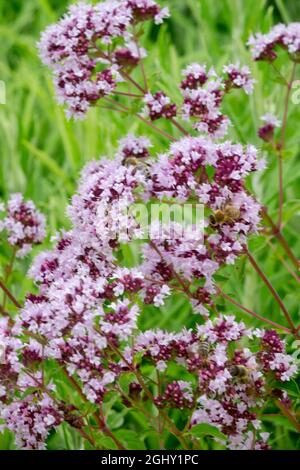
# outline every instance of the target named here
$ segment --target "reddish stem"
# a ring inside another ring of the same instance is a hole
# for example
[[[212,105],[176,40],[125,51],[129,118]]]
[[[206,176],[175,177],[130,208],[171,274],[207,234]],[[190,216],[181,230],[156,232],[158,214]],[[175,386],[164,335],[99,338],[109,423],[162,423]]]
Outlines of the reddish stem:
[[[245,252],[247,255],[252,265],[263,281],[265,285],[266,285],[281,309],[289,324],[293,333],[297,336],[296,329],[291,317],[278,294],[266,276],[260,268],[251,254],[245,246]]]
[[[128,74],[124,72],[121,75],[133,84],[137,89],[143,93],[143,97],[147,92],[147,89],[145,89],[139,85],[136,81],[132,79],[132,77]],[[190,135],[189,134],[184,128],[184,127],[177,122],[175,118],[171,118],[170,121],[176,128],[186,136]],[[177,140],[172,137],[171,136],[171,140]],[[139,115],[136,116],[139,117]]]
[[[285,144],[285,138],[287,122],[289,102],[293,82],[295,77],[296,67],[296,62],[294,62],[293,65],[291,77],[287,85],[287,91],[285,99],[284,108],[280,141],[277,147],[278,149],[278,160],[279,182],[279,197],[278,220],[278,229],[280,230],[282,226],[283,205],[284,201],[283,173],[283,152]]]
[[[135,81],[130,75],[123,71],[121,74],[123,77],[124,78],[137,88],[143,95],[145,94],[146,90]]]
[[[171,123],[186,136],[190,135],[188,131],[185,130],[183,126],[182,126],[173,118],[169,120],[171,121]]]
[[[297,283],[300,284],[300,279],[297,275],[292,269],[286,260],[279,254],[277,254],[277,256],[291,276],[292,276]],[[268,244],[274,253],[276,253],[276,250],[272,243],[268,240]]]
[[[147,91],[148,89],[147,80],[144,66],[143,59],[141,55],[141,51],[139,45],[137,32],[135,31],[134,32],[134,38],[136,45],[138,53],[140,66],[143,78],[144,85],[144,89]],[[135,28],[133,29],[135,30]]]
[[[179,275],[174,268],[175,267],[171,264],[169,264],[167,265],[171,268],[173,275],[181,286],[182,286],[183,290],[189,298],[190,296],[191,298],[191,293],[188,287],[185,282]],[[163,261],[164,259],[164,258],[161,252],[154,242],[151,240],[150,239],[149,244],[152,248],[158,254]]]
[[[298,271],[299,267],[299,262],[298,260],[291,250],[286,240],[279,229],[273,221],[272,219],[267,212],[267,210],[264,206],[262,209],[262,214],[265,219],[269,224],[271,226],[272,234],[277,238],[279,242],[285,250],[288,257],[296,268]]]
[[[247,313],[261,321],[269,324],[274,327],[287,333],[292,333],[292,331],[284,326],[277,323],[264,317],[249,309],[240,304],[225,293],[217,286],[217,290],[219,294],[231,303]]]
[[[151,122],[146,120],[144,117],[139,114],[136,114],[136,117],[143,122],[153,129],[155,130],[165,137],[174,142],[177,140],[172,136],[166,132],[160,129]]]
[[[118,355],[127,366],[135,375],[144,392],[151,402],[155,405],[154,397],[151,392],[146,385],[142,376],[140,372],[129,362],[127,360],[124,356],[121,351],[110,342],[108,340],[108,343],[113,351]],[[180,431],[166,413],[162,409],[158,408],[158,411],[168,424],[171,432],[175,435],[181,444],[185,449],[189,449],[188,444],[185,439],[182,435]]]
[[[17,308],[21,308],[21,306],[14,296],[13,295],[1,280],[0,281],[0,287],[4,292],[6,295]]]
[[[300,424],[297,420],[293,413],[279,400],[276,400],[276,404],[283,414],[291,423],[297,431],[299,434],[300,432]]]
[[[12,255],[9,263],[6,269],[6,274],[4,280],[4,284],[7,285],[9,278],[12,272],[13,266],[16,256],[17,249],[15,246],[12,251]],[[2,306],[4,310],[5,309],[7,297],[6,293],[4,291],[3,302]]]
[[[117,439],[106,425],[105,421],[103,416],[101,414],[101,420],[97,414],[98,413],[93,413],[93,415],[100,429],[113,440],[119,450],[125,450],[125,449],[121,442]],[[68,371],[64,368],[62,368],[62,370],[64,374],[70,383],[77,391],[84,402],[86,403],[90,402],[88,400],[82,391],[81,388],[73,377],[69,375]]]
[[[149,121],[139,114],[135,112],[135,116],[144,123],[165,137],[169,140],[175,141],[176,139],[172,136],[166,132],[156,126],[150,121]],[[122,111],[130,114],[130,109],[126,106],[114,100],[107,97],[104,99],[109,103],[119,107],[118,111]]]
[[[117,91],[113,91],[113,94],[124,96],[132,98],[143,98],[143,95],[133,94],[133,93]]]

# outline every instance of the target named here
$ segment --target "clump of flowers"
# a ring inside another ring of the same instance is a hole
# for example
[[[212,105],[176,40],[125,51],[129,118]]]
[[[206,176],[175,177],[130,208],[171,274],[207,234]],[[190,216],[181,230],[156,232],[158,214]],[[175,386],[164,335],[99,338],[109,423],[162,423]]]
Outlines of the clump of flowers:
[[[256,149],[250,146],[246,148],[228,142],[217,144],[203,138],[186,137],[171,145],[168,155],[160,155],[157,161],[149,156],[150,143],[146,138],[130,136],[120,141],[120,147],[114,160],[103,159],[89,164],[83,171],[79,191],[73,198],[68,211],[74,227],[58,244],[55,254],[41,255],[32,271],[35,280],[49,285],[52,279],[58,280],[61,275],[66,279],[65,274],[60,274],[60,264],[65,273],[67,258],[73,258],[78,270],[78,261],[84,262],[81,272],[86,277],[81,281],[86,285],[89,280],[111,290],[111,296],[115,292],[108,277],[114,277],[116,254],[121,243],[135,239],[144,239],[144,232],[138,221],[130,211],[130,206],[135,203],[168,200],[181,203],[190,200],[205,204],[210,211],[204,235],[203,228],[196,233],[193,227],[185,231],[175,223],[164,227],[154,221],[149,226],[149,240],[144,240],[143,261],[139,268],[143,281],[137,290],[142,299],[148,304],[153,302],[157,306],[162,304],[165,297],[186,283],[201,283],[193,294],[190,289],[183,289],[197,312],[206,315],[214,289],[213,275],[225,264],[230,264],[242,253],[248,237],[258,231],[260,205],[245,191],[244,180],[247,175],[260,167]],[[214,167],[213,177],[208,177],[207,166]],[[69,262],[68,275],[72,273]]]
[[[162,8],[158,5],[156,1],[152,0],[128,0],[126,3],[127,8],[131,9],[134,22],[138,23],[145,21],[149,19],[154,19],[156,24],[161,24],[165,18],[169,17],[169,12],[168,8]]]
[[[239,88],[244,89],[247,94],[251,94],[255,82],[251,77],[249,67],[230,64],[223,67],[224,76],[222,77],[217,75],[214,69],[207,70],[207,66],[194,63],[191,64],[183,71],[184,79],[181,84],[184,101],[182,109],[184,120],[192,120],[194,129],[206,133],[215,138],[222,138],[227,132],[230,122],[228,117],[221,112],[221,106],[225,95],[235,88]]]
[[[144,253],[146,260],[144,267],[148,276],[163,281],[174,278],[169,266],[176,266],[176,270],[185,278],[190,280],[194,278],[204,281],[204,286],[211,295],[214,291],[213,284],[213,274],[224,264],[232,264],[238,255],[242,253],[248,236],[258,231],[260,206],[245,190],[244,179],[248,174],[260,168],[262,163],[257,159],[257,150],[251,146],[244,148],[240,145],[234,145],[229,142],[217,144],[208,139],[186,137],[171,145],[170,153],[160,156],[159,160],[150,166],[150,177],[148,183],[149,194],[165,201],[172,200],[180,203],[191,201],[202,203],[211,211],[206,221],[205,234],[195,232],[182,234],[179,227],[178,236],[164,234],[155,244],[146,246]],[[199,296],[196,292],[192,302],[198,313],[208,313],[201,301],[206,298],[201,291]],[[214,168],[213,177],[209,176],[207,168]]]
[[[293,358],[285,354],[284,345],[275,332],[248,330],[243,323],[238,323],[230,316],[208,321],[194,331],[184,330],[178,334],[148,330],[140,335],[138,325],[141,312],[140,301],[160,307],[167,297],[179,290],[189,299],[194,311],[205,316],[209,315],[214,289],[213,275],[223,263],[231,262],[241,253],[247,236],[257,230],[259,205],[244,191],[243,178],[258,167],[256,151],[250,147],[246,149],[229,143],[217,144],[202,138],[185,138],[171,145],[170,154],[155,161],[149,155],[150,141],[132,135],[122,140],[115,159],[89,163],[83,171],[79,189],[68,210],[73,226],[71,230],[60,235],[53,250],[39,254],[30,271],[39,289],[38,294],[28,294],[25,304],[13,323],[3,322],[5,366],[1,368],[2,384],[1,392],[2,410],[1,417],[17,437],[17,444],[24,448],[42,448],[50,430],[65,421],[76,429],[82,429],[83,418],[73,414],[60,403],[53,402],[55,387],[41,381],[39,366],[55,359],[71,381],[77,384],[86,400],[96,405],[102,405],[107,393],[115,388],[122,375],[136,370],[137,361],[151,363],[164,377],[161,384],[164,388],[153,397],[153,403],[160,409],[177,408],[190,411],[190,426],[203,421],[215,425],[227,436],[226,445],[230,448],[249,448],[249,434],[260,427],[255,410],[261,408],[268,398],[266,385],[270,373],[280,381],[287,381],[297,372]],[[120,243],[135,237],[144,239],[135,218],[120,220],[121,232],[110,224],[117,203],[123,207],[142,198],[178,197],[180,201],[205,196],[207,206],[216,211],[230,200],[232,204],[238,204],[238,214],[222,221],[217,219],[207,225],[207,234],[188,232],[183,235],[181,226],[174,222],[167,228],[154,221],[150,228],[150,239],[144,241],[142,264],[135,268],[120,267],[117,260]],[[166,373],[170,362],[177,364],[191,376],[189,381],[176,380],[169,383]],[[39,401],[37,396],[15,397],[15,390],[33,386],[48,396]],[[240,345],[244,337],[254,342],[259,338],[260,348],[255,352]],[[149,172],[145,175],[131,159],[148,160]],[[205,165],[215,166],[214,181],[209,183]],[[257,431],[255,439],[256,448],[266,448],[263,437]],[[169,183],[167,188],[157,187],[158,181]],[[162,170],[169,176],[169,182],[159,175]],[[39,425],[34,427],[25,424],[31,419]],[[131,404],[130,395],[124,403]]]
[[[45,230],[45,218],[43,214],[38,211],[32,201],[25,201],[21,194],[12,194],[6,206],[2,204],[2,210],[5,211],[5,216],[0,222],[0,232],[5,230],[7,234],[7,239],[9,243],[16,251],[16,256],[21,258],[30,252],[33,246],[42,243],[46,235]]]
[[[249,329],[242,323],[237,323],[232,316],[221,316],[213,321],[207,321],[204,325],[198,326],[197,331],[183,331],[176,334],[169,334],[162,331],[148,331],[138,337],[136,344],[137,351],[142,352],[145,360],[161,371],[166,371],[175,362],[190,373],[190,381],[175,381],[165,384],[163,393],[155,397],[155,403],[160,407],[166,406],[181,409],[194,409],[190,421],[191,429],[195,424],[206,423],[216,426],[224,435],[224,444],[230,449],[267,449],[268,433],[263,432],[262,424],[258,418],[257,411],[264,407],[269,395],[266,378],[268,373],[281,382],[288,380],[295,374],[296,367],[292,357],[278,351],[284,349],[284,344],[275,332]],[[270,356],[274,359],[269,361]]]
[[[7,427],[15,433],[17,446],[24,448],[43,449],[50,430],[61,424],[64,420],[76,429],[81,429],[85,424],[75,412],[77,407],[68,407],[55,396],[56,387],[52,384],[46,384],[40,372],[36,372],[37,365],[55,359],[71,380],[81,387],[89,402],[101,404],[123,374],[149,363],[161,374],[160,390],[152,398],[158,409],[176,408],[190,411],[190,427],[200,423],[207,423],[218,427],[224,435],[224,445],[231,449],[267,448],[266,435],[262,432],[257,413],[271,397],[269,385],[274,379],[282,383],[293,377],[297,369],[294,359],[285,353],[285,345],[274,331],[248,329],[244,323],[237,323],[232,316],[220,316],[213,321],[209,320],[195,330],[183,330],[177,334],[156,330],[137,334],[137,319],[140,311],[126,296],[126,292],[136,292],[141,286],[141,275],[127,270],[116,275],[117,283],[110,291],[119,300],[113,300],[103,287],[93,298],[86,299],[86,293],[71,290],[67,286],[59,293],[60,304],[53,305],[47,299],[58,285],[54,283],[39,296],[30,295],[22,312],[12,328],[6,320],[1,323],[2,347],[5,360],[0,367],[2,385],[0,399],[1,403],[0,414]],[[176,364],[189,376],[188,380],[169,381],[167,371],[172,364]],[[141,400],[140,394],[150,384],[132,382],[127,402],[131,406],[131,400]],[[38,390],[32,395],[15,397],[15,390],[23,391],[33,387]],[[25,334],[34,337],[24,344],[20,339]],[[64,306],[64,311],[54,309]]]
[[[154,1],[134,1],[122,2],[115,0],[90,5],[80,3],[70,7],[68,13],[58,24],[51,26],[43,33],[39,44],[40,54],[43,62],[52,69],[58,101],[67,105],[67,113],[69,117],[83,118],[89,108],[102,100],[111,107],[112,101],[105,99],[113,94],[120,82],[128,81],[128,73],[138,66],[147,53],[140,45],[135,30],[135,26],[148,20],[154,20],[157,25],[169,16],[167,8],[162,8]],[[231,64],[223,68],[224,76],[220,78],[213,69],[207,70],[205,65],[192,63],[183,71],[184,79],[180,85],[184,101],[180,108],[161,90],[155,93],[139,85],[138,89],[144,104],[143,113],[153,121],[163,118],[172,121],[180,112],[185,120],[191,120],[195,130],[206,133],[215,138],[222,138],[227,132],[230,122],[228,117],[221,112],[221,107],[224,96],[234,88],[243,88],[247,94],[252,93],[254,82],[247,67]]]
[[[273,141],[275,129],[280,127],[281,123],[277,117],[270,113],[267,113],[261,117],[261,119],[264,123],[264,125],[260,127],[258,131],[258,135],[263,141],[267,142],[271,142]]]
[[[223,71],[228,76],[225,80],[225,87],[228,91],[231,88],[243,88],[247,94],[252,94],[255,82],[255,80],[251,78],[251,74],[250,70],[246,65],[240,68],[239,63],[235,65],[232,64],[224,66]]]
[[[63,420],[63,417],[51,399],[45,394],[42,396],[36,395],[28,396],[22,400],[14,402],[5,408],[0,417],[5,420],[7,428],[16,435],[16,445],[25,450],[45,450],[45,441],[50,431],[60,424]]]
[[[51,26],[43,33],[39,43],[40,55],[43,62],[51,68],[53,72],[56,92],[59,102],[67,105],[69,117],[83,118],[87,110],[100,99],[110,95],[122,79],[122,70],[130,70],[136,66],[145,55],[146,51],[138,47],[133,31],[133,26],[148,20],[153,20],[159,25],[168,15],[168,10],[159,6],[155,1],[132,1],[108,0],[94,5],[82,3],[70,6],[68,12],[59,23]],[[124,43],[120,47],[120,40]]]
[[[284,24],[279,24],[273,27],[268,33],[264,34],[259,33],[250,37],[248,44],[250,45],[253,58],[258,61],[265,61],[272,62],[278,57],[278,49],[282,48],[282,49],[286,50],[292,59],[297,62],[299,61],[300,45],[300,23],[296,23]]]
[[[121,70],[130,71],[136,67],[142,59],[143,59],[148,55],[145,49],[138,46],[136,42],[132,41],[121,47],[117,48],[114,54],[113,58],[113,62],[115,62]]]
[[[153,95],[151,93],[147,93],[144,98],[144,102],[146,103],[146,107],[144,109],[145,114],[149,116],[152,122],[163,117],[167,119],[171,119],[177,115],[177,109],[175,104],[171,102],[170,98],[166,96],[163,92],[158,92]]]
[[[182,72],[185,78],[181,84],[182,92],[184,100],[182,108],[184,120],[193,120],[193,127],[200,132],[207,133],[214,137],[219,138],[223,137],[227,132],[229,124],[229,119],[221,112],[220,108],[224,94],[224,85],[215,72],[211,70],[205,75],[200,75],[199,81],[199,64],[193,64]]]
[[[150,155],[149,149],[152,147],[151,141],[145,137],[137,137],[131,134],[120,140],[119,145],[120,143],[120,148],[119,152],[122,157],[124,162],[128,161],[127,159],[133,158],[142,159],[147,159]],[[130,161],[134,164],[134,160],[128,160]]]

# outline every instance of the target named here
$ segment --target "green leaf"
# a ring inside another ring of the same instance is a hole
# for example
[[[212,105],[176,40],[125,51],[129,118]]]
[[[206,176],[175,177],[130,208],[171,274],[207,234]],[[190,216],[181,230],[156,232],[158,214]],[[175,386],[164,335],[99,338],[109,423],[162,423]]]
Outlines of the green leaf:
[[[296,432],[294,427],[289,420],[289,419],[284,416],[278,415],[273,415],[269,417],[266,415],[264,415],[263,420],[264,422],[268,422],[274,424],[272,425],[281,426],[284,428],[285,432],[289,431]]]
[[[121,388],[124,392],[124,393],[128,394],[129,390],[129,385],[135,380],[135,376],[132,372],[128,372],[121,375],[119,379],[119,383]]]
[[[50,450],[68,450],[68,447],[63,435],[59,432],[52,432],[48,438],[47,441],[47,449]]]
[[[195,437],[200,438],[207,435],[210,436],[214,437],[218,439],[226,441],[227,437],[216,427],[212,425],[205,423],[201,423],[192,427],[189,433]]]
[[[135,431],[122,429],[122,430],[117,431],[115,434],[116,436],[124,446],[128,450],[144,450],[146,449],[144,444],[141,440],[141,436],[135,432]]]
[[[14,442],[14,437],[12,433],[7,429],[4,429],[0,434],[0,450],[12,450],[16,448]]]
[[[72,186],[70,186],[66,173],[62,170],[55,160],[50,157],[46,152],[41,150],[37,148],[29,142],[24,140],[23,144],[41,163],[56,176],[63,180],[66,186],[66,187],[70,189],[70,191],[72,190]]]
[[[104,435],[97,436],[96,441],[97,446],[98,446],[104,449],[111,450],[116,450],[117,448],[116,444],[115,443],[112,438],[103,434]]]
[[[278,383],[278,388],[279,388],[286,391],[290,397],[293,397],[299,399],[300,397],[300,391],[298,386],[295,380],[290,380],[289,382],[282,384],[283,383]]]
[[[107,419],[107,424],[110,429],[117,429],[121,427],[123,425],[124,421],[124,416],[128,413],[128,409],[126,408],[125,408],[121,411],[117,411],[117,412],[113,410],[110,413]]]

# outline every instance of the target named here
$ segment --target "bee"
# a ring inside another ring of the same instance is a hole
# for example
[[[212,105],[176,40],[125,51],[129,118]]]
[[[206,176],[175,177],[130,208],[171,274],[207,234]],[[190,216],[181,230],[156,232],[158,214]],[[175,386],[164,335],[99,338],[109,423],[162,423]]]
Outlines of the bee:
[[[232,365],[229,369],[229,371],[233,378],[237,378],[238,379],[243,383],[247,383],[250,381],[250,377],[248,369],[245,366],[241,365]]]
[[[134,157],[129,157],[125,159],[124,160],[124,165],[128,167],[131,166],[135,167],[138,170],[142,172],[145,176],[149,176],[150,175],[149,166],[146,162],[138,158]]]
[[[211,227],[216,227],[216,226],[228,223],[233,223],[240,218],[240,210],[236,207],[231,204],[225,204],[224,206],[219,209],[217,209],[214,213],[210,215],[209,219]]]
[[[138,166],[141,162],[138,158],[134,157],[129,157],[125,159],[124,158],[124,162],[125,166],[130,166],[130,165],[134,166]]]
[[[79,429],[83,428],[85,424],[83,419],[81,415],[78,414],[78,410],[75,406],[66,404],[64,401],[61,401],[59,408],[64,414],[64,420],[68,423],[73,427]]]
[[[206,359],[208,357],[210,346],[208,342],[206,341],[201,341],[198,349],[199,353],[202,357]]]

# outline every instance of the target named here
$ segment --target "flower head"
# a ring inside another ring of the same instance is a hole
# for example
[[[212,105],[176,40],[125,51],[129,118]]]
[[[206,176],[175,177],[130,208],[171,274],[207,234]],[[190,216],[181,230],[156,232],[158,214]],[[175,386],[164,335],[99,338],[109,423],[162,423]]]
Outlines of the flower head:
[[[168,15],[168,10],[160,7],[154,0],[107,0],[94,5],[82,2],[70,6],[66,15],[56,24],[49,26],[42,35],[38,45],[42,62],[52,69],[57,97],[59,102],[67,106],[67,116],[82,119],[89,108],[102,98],[109,95],[113,92],[121,78],[119,70],[130,70],[137,65],[146,54],[145,50],[139,47],[133,39],[132,26],[136,23],[152,19],[159,25]],[[111,52],[106,52],[109,44]]]
[[[285,49],[289,54],[293,60],[298,60],[300,51],[300,23],[292,23],[288,24],[276,24],[268,33],[264,34],[259,33],[251,36],[248,42],[252,52],[253,59],[259,61],[259,60],[271,62],[277,58],[279,47]]]
[[[33,245],[41,244],[45,237],[45,216],[39,212],[32,201],[25,201],[21,194],[12,194],[7,204],[5,217],[0,222],[0,231],[4,230],[7,232],[9,244],[13,246],[16,250],[16,255],[19,257],[23,257],[31,251]]]

